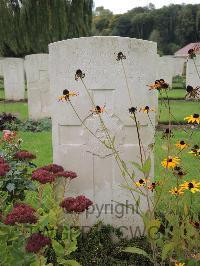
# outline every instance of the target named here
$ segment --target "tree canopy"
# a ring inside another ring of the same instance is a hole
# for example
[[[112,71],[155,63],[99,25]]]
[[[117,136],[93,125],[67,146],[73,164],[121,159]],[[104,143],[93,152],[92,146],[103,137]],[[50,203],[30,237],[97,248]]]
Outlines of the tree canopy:
[[[69,38],[87,36],[91,34],[93,0],[17,0],[0,0],[0,54],[3,56],[22,56],[33,53],[47,52],[49,43]]]
[[[161,54],[173,54],[178,49],[191,42],[198,42],[200,39],[200,4],[196,5],[173,5],[165,6],[156,10],[153,4],[149,4],[148,6],[135,8],[122,15],[113,15],[110,11],[97,8],[94,13],[93,24],[93,35],[115,35],[119,36],[139,38],[147,40],[151,40],[157,42],[160,55]]]

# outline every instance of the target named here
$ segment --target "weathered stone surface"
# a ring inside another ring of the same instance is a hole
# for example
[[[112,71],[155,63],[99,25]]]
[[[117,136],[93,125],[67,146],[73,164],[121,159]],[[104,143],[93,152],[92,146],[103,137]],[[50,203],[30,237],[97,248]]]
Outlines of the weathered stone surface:
[[[115,136],[115,146],[121,157],[127,164],[131,173],[133,171],[129,160],[140,162],[138,141],[136,127],[127,110],[132,106],[148,106],[153,107],[157,106],[157,92],[148,90],[147,84],[153,83],[156,78],[157,48],[155,43],[136,39],[117,37],[89,37],[57,42],[49,45],[50,88],[53,100],[52,107],[53,137],[53,152],[54,162],[62,165],[68,170],[77,171],[79,178],[73,180],[70,190],[71,195],[83,194],[90,198],[94,203],[92,214],[82,215],[82,225],[91,225],[99,219],[103,219],[107,223],[120,226],[142,226],[141,219],[135,212],[133,216],[130,209],[119,218],[116,208],[121,207],[115,202],[135,204],[130,192],[119,186],[125,182],[111,150],[104,147],[84,126],[88,127],[97,137],[103,141],[107,139],[97,116],[89,116],[92,104],[81,81],[75,81],[74,77],[77,69],[81,69],[85,74],[84,82],[90,93],[95,105],[105,106],[106,112],[102,114],[102,118],[112,138]],[[148,145],[154,142],[154,135],[155,113],[150,114],[152,126],[147,115],[137,112],[137,118],[140,122],[140,130],[144,150],[151,154]],[[71,102],[84,124],[78,118],[69,102],[59,103],[57,99],[64,89],[79,92],[79,96],[71,98]],[[122,63],[116,60],[117,55],[121,50],[127,57],[123,62],[131,95],[132,103],[130,101],[123,70]],[[141,197],[143,211],[148,209],[146,201]],[[126,177],[128,183],[133,187],[133,181]],[[153,155],[151,177],[153,177]],[[140,172],[136,179],[143,177]],[[138,199],[139,195],[134,192],[134,196]],[[98,213],[98,207],[102,212],[100,216]]]
[[[186,61],[186,59],[181,57],[176,57],[168,55],[169,56],[161,56],[163,57],[158,56],[158,62],[157,75],[157,79],[163,78],[171,87],[172,85],[173,77],[177,76],[178,75],[182,76],[184,71],[184,65]]]
[[[48,65],[48,59],[49,55],[47,54],[32,54],[34,55],[29,55],[25,57],[25,67],[27,80],[28,98],[28,103],[29,117],[32,119],[38,119],[46,117],[50,117],[50,104],[51,102],[49,90],[49,86]]]
[[[24,67],[24,59],[18,58],[5,58],[3,61],[3,73],[4,79],[5,99],[8,100],[21,100],[25,98],[25,86]]]
[[[3,62],[4,58],[2,57],[0,57],[0,78],[4,77],[3,76]]]
[[[195,87],[200,86],[200,54],[198,54],[197,53],[196,58],[192,59],[188,59],[187,65],[186,76],[186,85],[189,85]]]

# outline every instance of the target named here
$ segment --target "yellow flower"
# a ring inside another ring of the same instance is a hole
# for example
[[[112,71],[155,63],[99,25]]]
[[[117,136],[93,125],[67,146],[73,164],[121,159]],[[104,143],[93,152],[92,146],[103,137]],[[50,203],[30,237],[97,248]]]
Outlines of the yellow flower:
[[[191,115],[187,117],[184,118],[185,121],[186,119],[188,123],[195,123],[199,124],[200,122],[200,118],[199,114],[195,114]]]
[[[63,95],[61,96],[59,96],[58,100],[61,101],[68,101],[70,97],[77,96],[78,96],[78,93],[74,92],[75,91],[70,91],[66,89],[63,91]]]
[[[180,158],[178,157],[173,157],[169,156],[168,158],[163,160],[161,163],[161,165],[165,168],[173,168],[177,166],[180,162]]]
[[[179,188],[175,187],[173,188],[169,191],[171,194],[176,196],[184,194],[183,189],[184,188]]]
[[[177,262],[176,261],[175,266],[184,266],[185,264],[186,263],[181,263]]]
[[[194,145],[194,146],[189,153],[193,154],[195,156],[200,156],[200,149],[198,145]]]
[[[144,184],[148,184],[146,183],[150,180],[148,179],[141,179],[133,184],[135,184],[135,186],[140,187],[146,185]]]
[[[139,112],[143,112],[148,114],[150,111],[155,112],[155,109],[148,107],[150,106],[146,106],[141,108],[140,107]]]
[[[185,182],[181,185],[180,186],[182,189],[191,191],[193,193],[199,192],[200,190],[200,182],[197,182],[193,180],[194,181],[188,182],[187,181]]]
[[[176,147],[182,149],[180,150],[187,148],[188,147],[188,143],[187,145],[183,140],[179,142],[180,143],[175,144]]]

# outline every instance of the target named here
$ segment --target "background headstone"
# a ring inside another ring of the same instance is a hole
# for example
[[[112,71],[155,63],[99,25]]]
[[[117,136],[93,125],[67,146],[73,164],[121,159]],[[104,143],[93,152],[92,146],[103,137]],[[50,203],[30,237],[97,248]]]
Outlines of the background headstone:
[[[50,117],[50,98],[49,87],[48,64],[48,54],[32,54],[34,55],[29,55],[25,57],[25,66],[27,82],[28,98],[28,103],[29,117],[32,119],[38,119],[46,117]]]
[[[3,61],[3,73],[4,81],[5,99],[8,100],[15,100],[15,101],[24,99],[25,97],[25,84],[24,65],[24,59],[18,58],[5,58]]]
[[[198,54],[197,53],[196,58],[192,59],[188,59],[186,71],[186,85],[189,85],[195,87],[200,86],[200,54]]]
[[[2,57],[0,57],[0,78],[4,77],[3,76],[3,62],[4,58]]]
[[[84,214],[81,218],[82,225],[90,225],[101,219],[108,223],[119,226],[131,226],[135,228],[143,224],[140,218],[135,212],[132,216],[130,208],[120,217],[118,206],[116,202],[134,204],[130,192],[119,186],[125,182],[115,160],[112,150],[108,150],[91,135],[85,128],[75,114],[69,102],[59,103],[57,98],[66,89],[79,92],[79,96],[71,98],[72,104],[83,121],[90,112],[92,105],[81,81],[75,81],[74,76],[77,69],[81,69],[86,74],[84,81],[96,105],[105,106],[106,110],[102,117],[111,135],[115,137],[116,147],[124,161],[129,165],[131,170],[130,160],[139,162],[139,150],[136,127],[127,110],[133,105],[139,107],[147,105],[151,107],[157,106],[157,91],[150,91],[146,85],[154,82],[156,75],[155,71],[157,62],[156,58],[157,48],[156,43],[136,39],[117,37],[88,37],[57,42],[49,45],[50,88],[53,101],[52,107],[53,137],[53,155],[54,163],[63,165],[65,169],[77,172],[79,178],[73,180],[70,195],[84,194],[94,202],[94,212],[88,216]],[[153,127],[149,121],[147,115],[138,112],[137,117],[140,122],[140,130],[144,149],[151,153],[147,146],[154,142],[154,135],[155,113],[150,114]],[[84,123],[102,140],[106,139],[100,125],[98,117],[88,117]],[[123,62],[127,77],[133,103],[131,104],[129,99],[121,61],[116,61],[117,55],[121,50],[127,58]],[[141,206],[144,211],[148,209],[146,201],[141,196]],[[102,213],[98,216],[97,206],[102,209]],[[153,178],[153,159],[152,155],[152,170],[151,175]],[[140,198],[136,192],[135,197]],[[140,172],[137,177],[142,177]],[[133,181],[129,184],[133,187]]]

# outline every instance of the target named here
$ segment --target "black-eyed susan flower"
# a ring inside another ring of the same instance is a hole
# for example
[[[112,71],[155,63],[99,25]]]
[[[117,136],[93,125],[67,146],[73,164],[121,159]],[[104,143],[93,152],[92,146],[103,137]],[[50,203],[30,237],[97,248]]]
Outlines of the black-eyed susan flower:
[[[153,112],[155,112],[155,109],[148,107],[150,106],[146,106],[141,108],[140,107],[139,112],[143,112],[148,114],[148,113],[152,111]]]
[[[196,57],[195,50],[193,49],[189,49],[188,52],[188,56],[191,60],[192,59]]]
[[[180,158],[179,157],[175,157],[169,156],[168,158],[164,159],[161,163],[161,165],[165,168],[173,168],[177,166],[180,162]]]
[[[68,101],[70,98],[71,97],[80,95],[76,92],[67,90],[66,88],[64,91],[63,89],[63,95],[58,97],[59,101]]]
[[[189,153],[193,154],[195,156],[199,157],[200,155],[200,147],[198,145],[194,145],[190,152]]]
[[[148,183],[146,182],[149,182],[149,179],[141,179],[133,184],[135,184],[135,186],[139,187],[144,186]]]
[[[172,129],[166,128],[162,135],[162,139],[166,139],[171,138],[174,136],[173,132],[170,130]]]
[[[83,79],[85,77],[85,73],[82,72],[82,70],[78,69],[75,74],[75,80],[78,81],[79,79]]]
[[[126,58],[126,56],[122,53],[124,52],[119,52],[117,55],[116,61],[117,60],[118,61],[127,59]]]
[[[95,115],[95,114],[99,114],[104,112],[105,110],[105,105],[102,107],[101,107],[97,105],[96,107],[89,111],[93,112],[91,113]]]
[[[193,193],[199,192],[200,190],[200,182],[197,182],[194,180],[190,181],[191,182],[187,181],[186,181],[182,184],[180,186],[182,189],[191,191]]]
[[[200,229],[200,222],[194,221],[193,222],[191,219],[190,224],[194,225],[192,226],[196,228],[196,229]]]
[[[188,123],[195,123],[199,124],[200,122],[200,118],[199,114],[195,114],[197,113],[194,114],[184,118],[185,121],[186,119]]]
[[[186,175],[188,174],[182,170],[176,171],[175,169],[173,172],[174,175],[181,179]]]
[[[189,145],[184,142],[186,141],[181,140],[179,143],[175,144],[176,147],[182,150],[183,149],[187,148],[188,146]]]
[[[197,97],[197,100],[200,96],[200,92],[199,94],[200,88],[198,85],[196,88],[195,88],[189,85],[186,87],[186,90],[187,94],[185,95],[185,99],[189,98],[189,99],[191,98],[196,99]]]
[[[177,196],[182,195],[184,194],[183,189],[184,188],[179,188],[176,187],[172,188],[169,192],[173,195]]]
[[[137,110],[137,108],[135,107],[131,107],[130,109],[129,107],[129,112],[130,114],[134,114]]]
[[[147,188],[153,192],[155,189],[160,183],[158,182],[151,182],[153,183],[149,184]]]
[[[153,83],[155,84],[146,85],[150,88],[148,89],[151,90],[155,89],[159,91],[162,89],[167,89],[169,86],[170,85],[166,83],[164,79],[159,79],[161,80],[157,80]]]
[[[185,263],[176,262],[175,265],[176,266],[185,266]]]

